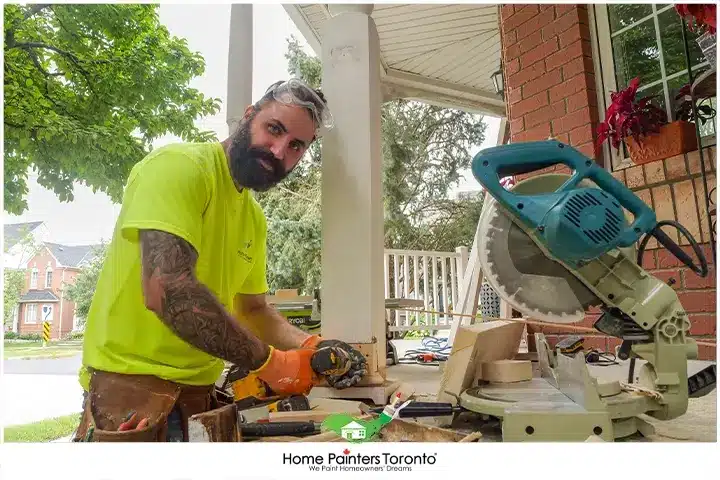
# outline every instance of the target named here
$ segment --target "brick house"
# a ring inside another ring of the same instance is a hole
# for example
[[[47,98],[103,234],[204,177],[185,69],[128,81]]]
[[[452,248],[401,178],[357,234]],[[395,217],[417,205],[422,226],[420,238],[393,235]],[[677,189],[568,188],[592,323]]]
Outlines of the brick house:
[[[92,259],[95,246],[66,246],[48,242],[44,242],[37,253],[27,262],[25,287],[20,296],[18,313],[17,334],[42,333],[42,323],[46,320],[51,321],[51,339],[57,339],[76,329],[75,303],[65,298],[64,286],[72,284],[83,266]]]
[[[623,150],[595,152],[596,131],[610,101],[610,92],[625,88],[632,77],[641,76],[641,94],[659,94],[661,106],[671,115],[672,101],[676,90],[688,81],[679,19],[671,4],[603,5],[516,5],[502,5],[499,24],[508,122],[507,141],[512,142],[542,140],[551,137],[569,143],[604,166],[656,211],[658,220],[678,220],[701,245],[710,264],[710,274],[702,279],[683,265],[669,252],[651,239],[643,260],[644,268],[661,279],[675,279],[674,287],[692,322],[691,335],[702,341],[714,343],[716,339],[716,275],[710,244],[715,238],[710,232],[698,151],[636,166]],[[712,206],[715,202],[716,168],[715,127],[711,122],[703,128],[702,146]],[[694,40],[694,34],[688,34],[693,70],[707,68],[707,63]],[[611,350],[621,342],[604,336],[586,336],[586,344],[602,350]],[[669,227],[666,232],[694,258],[689,242]],[[700,359],[716,359],[716,346],[699,346]],[[556,340],[566,332],[551,328],[543,328],[550,340]],[[600,314],[591,311],[583,326],[591,326]]]

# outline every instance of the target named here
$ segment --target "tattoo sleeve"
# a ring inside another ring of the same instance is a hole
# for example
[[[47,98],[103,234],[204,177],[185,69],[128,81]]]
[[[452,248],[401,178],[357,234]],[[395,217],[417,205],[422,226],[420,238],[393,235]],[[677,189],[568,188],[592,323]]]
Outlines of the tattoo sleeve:
[[[211,355],[228,361],[242,368],[257,369],[263,364],[269,353],[269,347],[258,339],[252,332],[241,325],[224,307],[211,291],[196,278],[195,269],[198,254],[188,242],[170,233],[152,230],[142,230],[140,236],[142,263],[142,280],[146,306],[152,311],[179,337],[191,345]]]

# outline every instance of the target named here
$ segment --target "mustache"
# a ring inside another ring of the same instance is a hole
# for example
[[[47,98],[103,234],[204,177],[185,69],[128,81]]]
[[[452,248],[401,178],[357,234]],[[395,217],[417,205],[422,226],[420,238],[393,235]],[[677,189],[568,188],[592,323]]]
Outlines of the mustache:
[[[276,157],[273,153],[266,149],[261,147],[251,146],[246,149],[246,153],[249,158],[253,158],[258,161],[263,161],[271,166],[273,173],[277,176],[284,176],[286,173],[284,166],[281,160]]]

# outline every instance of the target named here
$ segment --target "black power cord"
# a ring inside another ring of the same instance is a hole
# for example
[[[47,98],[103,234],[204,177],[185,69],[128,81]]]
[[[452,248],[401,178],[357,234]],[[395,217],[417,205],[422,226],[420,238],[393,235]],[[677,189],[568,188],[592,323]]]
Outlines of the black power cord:
[[[637,264],[642,266],[642,262],[645,249],[651,237],[654,237],[660,240],[659,236],[665,236],[664,232],[662,232],[661,227],[666,226],[673,226],[687,239],[700,262],[700,267],[696,266],[691,260],[689,264],[678,256],[674,249],[668,248],[678,259],[682,260],[687,266],[701,277],[705,278],[708,274],[708,265],[707,260],[699,245],[690,232],[682,225],[678,222],[673,220],[663,220],[658,222],[654,229],[650,233],[645,235],[639,244],[637,256]]]

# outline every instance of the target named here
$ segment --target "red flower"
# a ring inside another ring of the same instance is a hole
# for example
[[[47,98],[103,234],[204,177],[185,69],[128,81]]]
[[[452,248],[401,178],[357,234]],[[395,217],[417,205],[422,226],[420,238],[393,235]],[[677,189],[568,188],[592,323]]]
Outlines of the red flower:
[[[706,30],[712,34],[716,33],[716,4],[676,4],[675,9],[679,16],[686,21],[690,31],[698,30],[698,33],[702,33],[703,30]]]
[[[620,145],[625,137],[632,136],[636,141],[640,141],[641,136],[659,132],[661,126],[667,123],[667,113],[650,102],[654,97],[645,97],[636,101],[636,96],[641,80],[637,77],[631,80],[627,88],[619,92],[611,92],[611,103],[606,111],[605,120],[597,127],[597,149],[604,141],[609,140],[613,148],[619,150]]]

